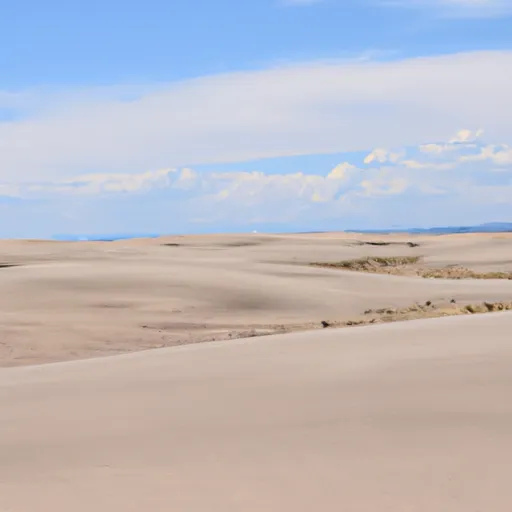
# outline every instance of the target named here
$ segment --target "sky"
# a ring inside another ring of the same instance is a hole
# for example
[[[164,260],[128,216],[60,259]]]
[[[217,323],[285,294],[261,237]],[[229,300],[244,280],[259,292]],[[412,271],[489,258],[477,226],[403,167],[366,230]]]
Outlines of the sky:
[[[122,0],[15,0],[0,0],[0,237],[45,238],[60,234],[157,233],[338,230],[475,224],[512,219],[512,0]]]

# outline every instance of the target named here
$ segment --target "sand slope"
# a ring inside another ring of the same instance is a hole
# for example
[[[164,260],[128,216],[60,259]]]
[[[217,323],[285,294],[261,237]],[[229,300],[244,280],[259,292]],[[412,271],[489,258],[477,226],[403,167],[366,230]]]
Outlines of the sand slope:
[[[0,328],[0,366],[14,366],[122,353],[136,350],[209,340],[235,338],[256,332],[271,332],[328,320],[347,320],[369,308],[404,307],[416,301],[438,301],[455,299],[459,302],[512,300],[512,282],[423,280],[418,278],[353,273],[307,266],[314,261],[333,261],[368,256],[422,255],[429,266],[460,264],[482,271],[512,270],[512,235],[473,235],[430,237],[358,235],[331,233],[302,235],[224,235],[169,237],[151,240],[136,240],[107,243],[68,243],[28,241],[0,241],[0,264],[16,266],[0,268]],[[378,247],[368,243],[383,240],[391,245]],[[412,240],[421,246],[413,248],[406,244]]]
[[[512,432],[512,313],[439,319],[338,330],[328,330],[172,348],[113,357],[33,367],[0,369],[0,511],[5,512],[90,512],[178,511],[183,512],[309,512],[313,510],[359,512],[431,512],[509,512],[512,508],[511,472]]]

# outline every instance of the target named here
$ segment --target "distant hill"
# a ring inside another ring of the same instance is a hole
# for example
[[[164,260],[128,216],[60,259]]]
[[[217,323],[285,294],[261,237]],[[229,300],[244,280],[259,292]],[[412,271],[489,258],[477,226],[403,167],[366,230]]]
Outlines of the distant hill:
[[[347,232],[372,233],[396,233],[398,232],[416,234],[430,234],[434,235],[468,233],[493,233],[512,232],[512,223],[506,222],[492,222],[474,226],[450,226],[442,227],[420,228],[413,228],[382,230],[347,230]]]
[[[378,233],[382,234],[393,233],[426,234],[439,235],[446,234],[469,233],[493,233],[512,232],[512,222],[493,222],[475,226],[454,226],[423,228],[403,228],[389,229],[345,230],[345,232],[354,233]],[[66,234],[56,235],[52,237],[53,240],[62,241],[102,241],[106,242],[120,240],[124,240],[136,238],[157,238],[162,234],[146,233],[113,233],[115,234],[91,235],[72,235]],[[323,231],[308,231],[308,233],[320,233]]]

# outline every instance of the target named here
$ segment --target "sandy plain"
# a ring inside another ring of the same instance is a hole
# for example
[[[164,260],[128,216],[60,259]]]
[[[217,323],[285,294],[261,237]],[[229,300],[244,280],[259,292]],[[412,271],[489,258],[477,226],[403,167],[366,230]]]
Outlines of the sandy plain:
[[[475,235],[432,237],[348,235],[342,234],[196,236],[103,243],[64,243],[37,241],[0,241],[0,329],[0,512],[139,511],[228,512],[232,511],[465,512],[512,510],[512,399],[512,312],[500,312],[325,330],[318,324],[362,317],[367,309],[408,307],[412,303],[462,304],[512,301],[512,280],[451,280],[348,271],[310,266],[311,262],[330,262],[370,256],[422,256],[421,265],[439,269],[455,263],[479,272],[512,271],[512,237],[508,235]]]

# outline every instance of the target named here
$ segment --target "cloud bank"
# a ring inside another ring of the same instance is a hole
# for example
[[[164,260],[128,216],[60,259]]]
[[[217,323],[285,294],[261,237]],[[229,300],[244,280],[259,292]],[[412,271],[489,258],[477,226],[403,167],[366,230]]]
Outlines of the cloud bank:
[[[418,144],[426,140],[445,140],[462,126],[486,126],[488,135],[498,140],[510,140],[512,103],[507,76],[512,76],[512,51],[459,54],[388,62],[354,61],[292,65],[286,67],[205,77],[176,83],[147,86],[122,86],[54,92],[42,91],[0,92],[0,108],[13,110],[11,118],[0,123],[0,181],[12,183],[60,180],[93,173],[135,175],[142,169],[174,168],[281,156],[363,150],[369,146],[392,147]]]
[[[304,230],[312,226],[316,229],[368,228],[438,224],[465,224],[496,220],[512,220],[512,146],[488,140],[481,130],[462,130],[445,141],[429,142],[410,147],[376,148],[349,162],[343,161],[319,173],[243,171],[244,164],[239,164],[240,170],[228,172],[222,169],[205,172],[200,169],[174,168],[134,173],[108,173],[86,174],[63,180],[19,183],[0,183],[0,208],[6,217],[19,222],[15,212],[24,212],[31,223],[32,232],[39,223],[41,237],[59,231],[77,232],[134,231],[154,232],[248,230],[280,226],[286,229]]]

